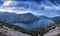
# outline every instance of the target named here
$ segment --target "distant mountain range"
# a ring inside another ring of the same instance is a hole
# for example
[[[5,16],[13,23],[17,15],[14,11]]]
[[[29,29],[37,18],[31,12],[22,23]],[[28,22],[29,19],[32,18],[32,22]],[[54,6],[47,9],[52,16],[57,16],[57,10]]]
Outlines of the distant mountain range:
[[[0,14],[0,21],[4,21],[13,22],[25,22],[36,21],[40,19],[31,13],[21,14],[10,13],[6,12],[3,13],[2,11]]]
[[[12,13],[4,12],[0,12],[0,21],[4,21],[13,22],[25,22],[36,21],[42,19],[48,19],[54,21],[60,20],[60,16],[54,17],[52,18],[44,16],[40,16],[38,17],[34,15],[31,13],[19,14]]]
[[[60,16],[54,17],[52,18],[44,16],[35,16],[35,15],[31,13],[19,14],[12,13],[4,12],[5,13],[1,12],[0,13],[0,21],[4,21],[12,24],[17,25],[25,29],[30,30],[35,28],[39,28],[47,26],[50,24],[52,24],[56,22],[58,20],[60,20]]]
[[[60,16],[57,16],[52,18],[44,16],[39,16],[40,19],[48,19],[56,22],[56,21],[60,20]]]
[[[60,16],[57,16],[52,18],[53,21],[57,21],[60,20]]]
[[[52,19],[46,16],[39,16],[40,19]]]

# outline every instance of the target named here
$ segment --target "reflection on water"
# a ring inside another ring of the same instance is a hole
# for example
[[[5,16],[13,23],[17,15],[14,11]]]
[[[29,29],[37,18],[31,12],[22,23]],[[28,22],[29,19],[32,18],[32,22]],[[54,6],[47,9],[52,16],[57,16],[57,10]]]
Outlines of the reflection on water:
[[[36,28],[41,28],[46,26],[52,23],[55,23],[53,21],[46,19],[41,19],[43,20],[35,21],[36,22],[26,24],[22,23],[13,23],[11,24],[17,25],[25,29],[30,30]]]

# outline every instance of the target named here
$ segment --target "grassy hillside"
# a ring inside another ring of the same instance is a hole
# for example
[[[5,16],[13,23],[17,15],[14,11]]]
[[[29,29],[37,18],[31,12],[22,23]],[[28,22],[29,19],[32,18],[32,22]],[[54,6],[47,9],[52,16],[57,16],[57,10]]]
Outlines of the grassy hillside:
[[[14,25],[4,22],[0,22],[1,23],[6,26],[15,30],[17,30],[24,33],[31,35],[36,36],[39,34],[42,36],[52,29],[54,29],[58,24],[59,26],[60,21],[57,21],[56,23],[46,26],[48,27],[42,28],[38,28],[30,30],[26,30],[21,27],[16,26],[18,25]]]

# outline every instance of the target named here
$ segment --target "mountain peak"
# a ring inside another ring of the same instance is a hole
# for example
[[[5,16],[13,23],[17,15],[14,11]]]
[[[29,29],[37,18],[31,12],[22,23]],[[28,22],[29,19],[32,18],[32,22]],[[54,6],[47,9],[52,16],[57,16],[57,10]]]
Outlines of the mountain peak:
[[[31,13],[19,14],[12,13],[8,13],[2,12],[4,13],[0,13],[0,20],[6,20],[12,22],[17,22],[15,21],[22,22],[26,22],[39,20],[39,18]]]

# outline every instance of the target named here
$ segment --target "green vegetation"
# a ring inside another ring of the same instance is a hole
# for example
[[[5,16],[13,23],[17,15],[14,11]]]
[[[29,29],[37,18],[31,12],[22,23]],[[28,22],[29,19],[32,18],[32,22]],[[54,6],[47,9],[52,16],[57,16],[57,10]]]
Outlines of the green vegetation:
[[[40,34],[40,36],[42,36],[48,32],[52,29],[53,29],[58,25],[54,24],[52,24],[44,28],[41,28],[35,29],[33,30],[37,33],[35,34]]]
[[[14,25],[4,22],[0,22],[1,23],[6,26],[10,28],[14,28],[12,29],[17,30],[19,31],[30,35],[37,36],[39,33],[40,35],[41,36],[42,36],[52,29],[53,29],[58,25],[56,23],[58,23],[59,25],[60,21],[57,21],[57,22],[53,24],[46,26],[48,27],[42,28],[34,29],[30,30],[26,30],[21,27],[17,26],[18,25]]]
[[[31,30],[31,31],[23,29],[23,28],[16,26],[18,25],[14,25],[4,22],[0,22],[1,23],[6,26],[10,28],[14,28],[12,29],[17,30],[21,32],[26,33],[30,35],[33,35],[34,32]]]
[[[58,36],[60,36],[60,34],[55,35]]]
[[[60,20],[58,20],[58,22],[57,20],[55,24],[59,25],[60,24]]]

